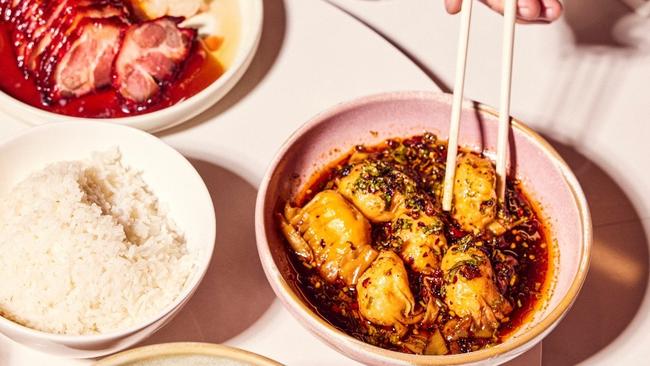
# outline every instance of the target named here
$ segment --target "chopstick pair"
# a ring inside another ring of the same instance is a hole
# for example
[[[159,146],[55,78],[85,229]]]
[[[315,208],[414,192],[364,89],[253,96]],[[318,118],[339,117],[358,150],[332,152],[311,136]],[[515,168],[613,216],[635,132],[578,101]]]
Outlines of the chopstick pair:
[[[510,126],[510,108],[512,69],[514,42],[514,36],[516,16],[516,0],[505,0],[504,9],[504,18],[500,100],[496,166],[497,180],[497,196],[500,204],[505,203],[506,173],[506,164],[509,132]],[[443,193],[443,210],[450,211],[452,207],[453,189],[456,167],[456,163],[458,148],[458,138],[463,97],[471,18],[473,0],[462,0],[461,19],[457,55],[455,82],[451,115]]]

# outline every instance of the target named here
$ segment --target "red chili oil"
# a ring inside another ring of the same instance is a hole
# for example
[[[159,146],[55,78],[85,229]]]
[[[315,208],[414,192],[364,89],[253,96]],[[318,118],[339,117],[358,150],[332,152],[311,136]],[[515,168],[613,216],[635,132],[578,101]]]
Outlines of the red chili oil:
[[[534,312],[542,303],[549,290],[551,250],[546,228],[537,207],[526,194],[520,181],[508,179],[506,193],[507,210],[516,217],[527,217],[525,221],[510,228],[505,234],[498,236],[474,238],[481,240],[490,257],[496,277],[509,275],[507,271],[500,271],[500,262],[495,259],[497,252],[517,258],[516,280],[511,284],[512,275],[500,279],[509,283],[502,293],[513,306],[513,310],[501,324],[493,339],[467,337],[447,343],[450,353],[465,353],[503,342],[507,337],[528,321]],[[327,284],[315,269],[305,268],[287,243],[292,265],[296,269],[295,285],[309,303],[313,310],[337,328],[358,339],[380,347],[413,354],[413,349],[403,346],[404,342],[395,342],[393,328],[374,325],[363,319],[359,313],[354,286],[348,287],[341,283]],[[371,154],[384,154],[405,145],[416,151],[428,139],[429,156],[434,156],[433,161],[420,165],[432,168],[426,174],[435,177],[429,182],[417,173],[418,169],[410,171],[416,180],[437,190],[442,181],[446,156],[446,144],[438,141],[430,134],[400,140],[390,140],[373,147],[359,146],[330,164],[310,178],[304,189],[296,195],[293,204],[301,208],[322,190],[335,188],[335,180],[345,170],[351,156],[356,152]],[[461,240],[469,234],[458,227],[448,213],[442,211],[437,203],[436,210],[445,224],[445,234],[450,245]],[[417,302],[422,298],[420,292],[423,281],[442,283],[442,271],[436,275],[426,276],[416,273],[406,266],[409,277],[409,284]],[[386,249],[377,245],[385,224],[372,224],[373,236],[373,246],[377,249]],[[430,335],[433,329],[411,326],[408,334]],[[454,316],[443,312],[436,323],[438,330]]]
[[[162,109],[171,106],[189,98],[203,90],[222,75],[224,70],[218,61],[205,49],[200,41],[194,45],[190,54],[176,78],[172,83],[165,85],[160,96],[153,102],[143,107],[129,109],[120,97],[118,92],[112,88],[108,87],[80,97],[65,99],[60,102],[49,105],[44,102],[34,80],[26,77],[23,71],[19,68],[11,39],[11,26],[4,22],[0,22],[0,68],[2,72],[0,79],[0,90],[20,101],[30,105],[50,112],[77,117],[92,118],[118,118],[144,114]]]

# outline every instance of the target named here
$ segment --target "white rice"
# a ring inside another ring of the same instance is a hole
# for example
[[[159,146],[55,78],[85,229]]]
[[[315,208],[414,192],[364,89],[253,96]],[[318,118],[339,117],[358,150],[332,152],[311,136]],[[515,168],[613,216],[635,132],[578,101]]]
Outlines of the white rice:
[[[178,297],[195,266],[195,258],[188,253],[184,239],[147,187],[139,172],[122,166],[119,150],[114,149],[104,153],[96,153],[89,160],[55,163],[31,175],[0,200],[0,314],[23,325],[46,332],[75,335],[103,333],[128,327],[153,317]]]

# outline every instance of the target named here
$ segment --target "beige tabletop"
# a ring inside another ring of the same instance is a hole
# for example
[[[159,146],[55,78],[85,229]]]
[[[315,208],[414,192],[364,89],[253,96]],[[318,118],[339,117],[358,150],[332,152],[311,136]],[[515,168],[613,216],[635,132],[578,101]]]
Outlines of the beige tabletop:
[[[181,340],[225,343],[268,356],[289,365],[352,365],[357,364],[331,350],[299,325],[275,299],[260,268],[252,232],[252,212],[257,185],[273,153],[294,129],[314,114],[338,102],[376,91],[449,88],[453,79],[458,18],[445,15],[441,0],[331,0],[357,17],[357,21],[319,0],[266,0],[265,29],[259,54],[240,85],[215,107],[185,125],[160,135],[192,160],[214,194],[220,231],[210,280],[205,281],[186,309],[170,324],[145,343],[156,343]],[[650,56],[647,24],[616,0],[574,0],[567,3],[567,17],[551,26],[519,26],[517,32],[512,113],[546,135],[566,158],[581,181],[590,204],[595,226],[595,245],[591,271],[577,303],[557,329],[543,342],[543,360],[546,365],[595,364],[641,364],[650,358],[650,294],[648,287],[650,220],[650,171],[647,167],[650,147]],[[491,105],[497,105],[501,18],[476,5],[471,41],[466,96]],[[56,359],[28,349],[0,336],[0,365],[85,365],[89,362]],[[28,128],[8,116],[0,116],[0,139]],[[539,347],[514,363],[527,366],[539,361]],[[391,46],[359,22],[365,22],[395,45]],[[245,292],[233,284],[236,277],[245,284]],[[620,44],[625,39],[639,47]]]

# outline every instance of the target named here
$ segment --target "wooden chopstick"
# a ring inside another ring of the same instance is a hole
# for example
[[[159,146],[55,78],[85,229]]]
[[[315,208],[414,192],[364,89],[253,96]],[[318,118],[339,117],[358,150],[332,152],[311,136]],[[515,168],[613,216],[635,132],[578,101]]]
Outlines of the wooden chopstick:
[[[496,172],[497,174],[497,191],[498,201],[502,206],[505,202],[505,196],[507,172],[506,170],[508,150],[508,142],[510,126],[510,109],[512,72],[514,41],[515,26],[517,5],[517,0],[506,0],[504,4],[504,22],[503,35],[501,77],[501,84],[498,135],[497,146]]]
[[[456,70],[450,126],[447,153],[446,167],[443,190],[443,201],[442,206],[445,211],[451,211],[453,195],[453,188],[456,166],[456,162],[458,146],[458,138],[460,122],[460,117],[463,98],[466,64],[468,50],[469,36],[469,32],[473,0],[463,0],[461,8],[461,20],[456,63]]]
[[[498,131],[496,172],[497,176],[497,196],[500,204],[505,203],[506,176],[507,178],[506,166],[508,151],[508,141],[510,125],[510,109],[512,70],[514,42],[514,38],[517,4],[517,0],[506,0],[504,5],[504,18],[501,81],[500,106]],[[460,123],[460,117],[463,95],[469,35],[469,30],[471,19],[472,0],[463,0],[461,11],[461,23],[457,54],[456,73],[449,133],[442,205],[444,211],[450,211],[452,207],[454,181],[458,148],[458,138]]]

